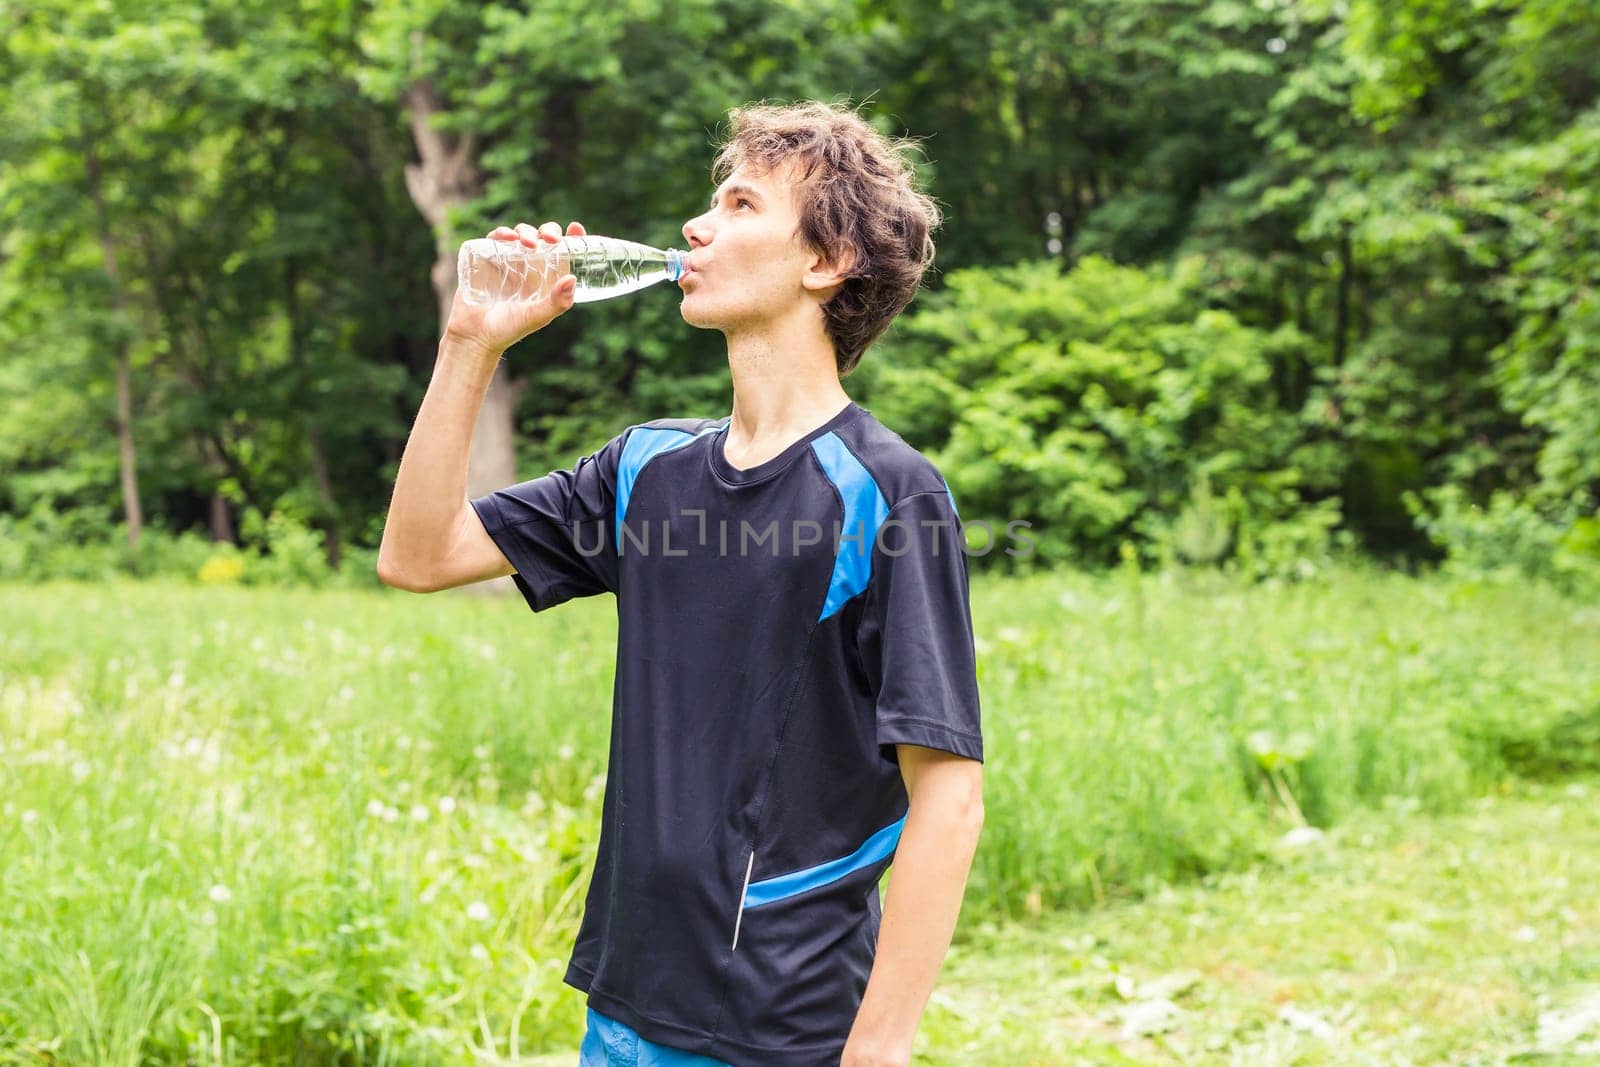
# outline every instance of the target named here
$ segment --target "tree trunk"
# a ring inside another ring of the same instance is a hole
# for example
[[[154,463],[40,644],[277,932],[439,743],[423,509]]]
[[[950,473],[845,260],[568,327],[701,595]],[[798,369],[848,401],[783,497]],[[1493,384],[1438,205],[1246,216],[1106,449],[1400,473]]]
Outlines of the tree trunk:
[[[96,140],[86,125],[81,131],[88,191],[95,210],[104,268],[108,281],[112,307],[117,319],[115,385],[121,492],[127,521],[129,547],[136,555],[142,532],[143,518],[139,495],[137,469],[137,453],[133,430],[130,344],[123,331],[124,295],[121,287],[117,248],[104,198],[103,182]]]
[[[136,444],[132,430],[131,360],[126,341],[119,341],[117,348],[116,383],[116,399],[120,478],[120,485],[128,526],[128,541],[130,549],[137,553],[142,533],[143,518],[138,485]]]
[[[227,542],[237,544],[237,539],[227,501],[220,492],[213,491],[210,500],[210,529],[213,542]]]
[[[403,99],[420,162],[405,165],[407,191],[421,214],[430,223],[436,240],[436,256],[430,275],[438,305],[441,336],[452,305],[457,284],[456,263],[458,242],[449,220],[450,209],[482,196],[482,178],[475,164],[475,139],[471,133],[450,136],[434,128],[433,118],[443,110],[443,102],[429,79],[419,75],[406,90]],[[503,360],[495,370],[473,434],[467,480],[467,497],[476,497],[516,482],[514,415],[526,380],[512,380]],[[491,587],[503,592],[513,589],[509,577],[467,588]],[[420,51],[420,35],[413,35],[413,49]]]

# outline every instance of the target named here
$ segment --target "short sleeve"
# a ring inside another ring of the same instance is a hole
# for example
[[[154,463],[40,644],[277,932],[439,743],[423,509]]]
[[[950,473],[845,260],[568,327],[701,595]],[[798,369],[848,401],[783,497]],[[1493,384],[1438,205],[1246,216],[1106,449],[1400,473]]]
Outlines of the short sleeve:
[[[626,430],[592,454],[579,458],[571,469],[562,469],[469,501],[486,530],[515,569],[513,580],[533,611],[539,612],[576,598],[617,591],[617,561],[613,527],[618,469]]]
[[[893,745],[905,743],[948,751],[981,762],[983,758],[974,637],[970,612],[967,562],[959,519],[947,491],[916,493],[893,506],[873,543],[872,564],[857,640],[861,662],[876,703],[876,738],[885,759],[896,760]]]

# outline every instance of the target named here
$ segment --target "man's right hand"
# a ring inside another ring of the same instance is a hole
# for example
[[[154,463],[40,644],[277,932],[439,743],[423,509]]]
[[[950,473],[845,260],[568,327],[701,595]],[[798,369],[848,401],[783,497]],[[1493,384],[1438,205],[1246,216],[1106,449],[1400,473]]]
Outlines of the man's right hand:
[[[576,279],[569,273],[563,275],[535,299],[481,306],[466,303],[458,283],[445,332],[445,340],[482,352],[485,358],[496,358],[517,341],[540,329],[573,306]],[[546,247],[560,240],[562,234],[556,222],[546,222],[537,229],[524,223],[512,228],[501,226],[490,232],[487,238],[521,243],[526,248]],[[567,236],[580,236],[587,233],[582,225],[574,221],[567,226]]]

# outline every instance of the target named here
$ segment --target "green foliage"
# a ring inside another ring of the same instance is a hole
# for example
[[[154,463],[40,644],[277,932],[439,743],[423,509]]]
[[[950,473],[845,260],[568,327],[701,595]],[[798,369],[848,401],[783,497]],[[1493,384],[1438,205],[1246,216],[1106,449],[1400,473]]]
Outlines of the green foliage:
[[[1574,699],[1573,706],[1552,716],[1541,716],[1530,720],[1513,707],[1502,708],[1500,713],[1461,726],[1461,734],[1471,743],[1483,746],[1493,759],[1501,760],[1516,773],[1531,779],[1558,779],[1574,775],[1600,773],[1600,694],[1590,693],[1586,707]]]
[[[406,277],[431,242],[392,223],[407,208],[400,168],[381,161],[400,156],[394,129],[348,89],[350,19],[342,2],[299,11],[263,4],[134,3],[90,6],[44,2],[17,9],[0,52],[0,215],[8,236],[0,260],[0,336],[12,360],[0,402],[0,507],[28,512],[43,497],[67,512],[87,503],[118,509],[116,402],[111,376],[120,352],[128,361],[139,490],[160,526],[167,510],[192,516],[213,492],[265,512],[312,492],[315,447],[337,480],[338,499],[321,503],[322,517],[351,536],[385,499],[363,460],[340,466],[405,427],[391,406],[404,390],[408,334],[429,331],[426,275]]]
[[[44,529],[38,509],[124,520],[116,369],[128,367],[134,467],[151,543],[204,529],[215,497],[236,521],[281,512],[356,559],[380,534],[393,469],[430,372],[438,328],[427,271],[436,245],[507,221],[581,218],[592,229],[670,245],[707,194],[710,147],[728,107],[754,99],[849,98],[878,129],[923,140],[922,178],[947,210],[935,269],[916,312],[862,365],[862,397],[914,444],[934,448],[974,518],[1034,521],[1038,551],[1028,558],[992,551],[980,566],[1110,565],[1125,540],[1149,561],[1191,560],[1260,577],[1313,574],[1353,547],[1414,565],[1451,551],[1405,503],[1454,486],[1479,508],[1506,492],[1554,527],[1523,569],[1567,573],[1600,509],[1600,205],[1592,175],[1600,170],[1600,23],[1591,0],[1122,3],[868,3],[567,5],[129,0],[92,5],[36,0],[8,11],[0,62],[0,512]],[[665,290],[582,308],[507,357],[521,388],[516,456],[525,477],[567,464],[632,421],[726,410],[729,386],[720,337],[687,330]],[[434,129],[459,140],[476,164],[445,234],[429,233],[406,184],[416,147],[406,102],[424,84],[438,97]],[[261,580],[320,580],[289,536]],[[48,574],[118,569],[114,555],[63,562],[44,546],[25,550]]]
[[[128,547],[126,527],[101,509],[87,506],[62,512],[42,504],[25,516],[0,515],[0,581],[75,579],[99,581],[135,577],[207,584],[236,582],[246,586],[383,588],[376,574],[377,548],[344,546],[337,570],[329,565],[323,533],[276,510],[266,517],[247,509],[241,529],[243,547],[213,540],[193,530],[174,534],[152,527],[143,533],[136,553]]]
[[[1210,490],[1209,474],[1203,474],[1196,482],[1191,500],[1178,515],[1169,533],[1171,545],[1179,557],[1189,563],[1212,564],[1220,561],[1228,549],[1232,534],[1231,525],[1218,506]]]
[[[957,272],[898,326],[894,342],[872,357],[865,399],[876,415],[928,450],[950,482],[966,523],[980,517],[1001,529],[1014,518],[1032,522],[1040,549],[1032,563],[1099,566],[1114,562],[1109,547],[1131,535],[1147,558],[1223,559],[1234,530],[1232,558],[1261,571],[1296,565],[1282,553],[1282,524],[1293,524],[1295,545],[1320,562],[1329,549],[1314,536],[1329,524],[1305,520],[1303,494],[1334,482],[1336,474],[1296,416],[1275,407],[1269,387],[1273,366],[1297,357],[1303,341],[1291,327],[1270,333],[1243,326],[1231,314],[1203,307],[1188,268],[1171,275],[1115,265],[1091,256],[1066,273],[1050,262]],[[1224,510],[1202,502],[1214,492],[1226,499]],[[1337,520],[1336,499],[1318,513]]]
[[[275,585],[322,584],[327,580],[329,570],[320,532],[307,528],[276,511],[264,518],[253,510],[246,513],[241,532],[244,537],[262,542],[267,550],[257,564],[246,569],[252,581]]]
[[[1271,731],[1259,730],[1251,733],[1245,740],[1244,746],[1270,788],[1271,794],[1285,816],[1297,824],[1306,825],[1305,817],[1294,797],[1297,789],[1304,793],[1297,769],[1313,755],[1314,741],[1306,732],[1297,732],[1281,739]]]
[[[1574,593],[1600,593],[1600,539],[1595,534],[1600,525],[1594,518],[1574,518],[1570,508],[1553,513],[1508,491],[1494,492],[1486,508],[1473,503],[1459,486],[1444,486],[1423,496],[1408,494],[1406,503],[1415,511],[1418,524],[1446,554],[1445,569],[1465,577],[1509,580],[1543,579]]]
[[[1470,208],[1476,250],[1507,265],[1489,290],[1506,307],[1515,326],[1493,353],[1493,380],[1509,410],[1519,415],[1524,425],[1540,432],[1541,440],[1535,464],[1537,494],[1546,499],[1569,500],[1592,516],[1600,499],[1600,287],[1600,191],[1591,177],[1600,170],[1600,107],[1591,107],[1568,129],[1545,144],[1505,149],[1470,170],[1463,196]]]
[[[1600,504],[1596,360],[1589,335],[1600,238],[1593,226],[1597,78],[1582,57],[1600,34],[1592,3],[1544,2],[1462,5],[1416,0],[1399,4],[1295,5],[1302,18],[1284,35],[1286,54],[1298,56],[1299,69],[1280,83],[1257,128],[1263,146],[1248,175],[1216,189],[1203,200],[1184,247],[1204,253],[1213,293],[1246,322],[1268,326],[1292,320],[1308,338],[1308,360],[1279,377],[1281,402],[1300,408],[1327,445],[1348,456],[1340,488],[1346,524],[1377,552],[1424,560],[1434,551],[1404,500],[1444,486],[1459,487],[1481,506],[1498,489],[1531,499],[1547,512],[1562,501],[1578,515],[1593,515]]]
[[[112,524],[105,509],[86,506],[72,511],[57,511],[48,507],[39,507],[23,517],[0,513],[0,579],[13,581],[31,578],[70,578],[88,580],[100,579],[116,572],[125,559],[116,542],[107,538],[105,532]]]

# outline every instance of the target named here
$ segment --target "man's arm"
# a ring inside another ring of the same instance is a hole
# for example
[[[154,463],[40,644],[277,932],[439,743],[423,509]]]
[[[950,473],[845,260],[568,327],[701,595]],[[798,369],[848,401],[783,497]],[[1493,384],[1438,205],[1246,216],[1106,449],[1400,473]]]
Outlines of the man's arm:
[[[895,855],[883,908],[873,969],[841,1062],[842,1067],[902,1067],[909,1064],[914,1037],[951,941],[983,821],[981,762],[941,751],[901,743],[896,750],[910,800],[909,811]]]
[[[465,303],[458,287],[431,379],[401,460],[379,550],[378,575],[387,585],[418,592],[428,592],[511,574],[515,570],[482,526],[467,497],[468,466],[473,432],[502,352],[517,341],[572,307],[574,284],[566,274],[536,300],[477,307]],[[561,239],[556,223],[545,223],[538,231],[524,224],[498,228],[488,236],[532,247]],[[569,225],[568,234],[583,234],[583,227],[575,222]]]
[[[466,492],[472,434],[500,356],[447,337],[440,344],[433,375],[402,456],[380,546],[377,572],[386,584],[418,593],[510,574],[513,569],[472,511]]]

